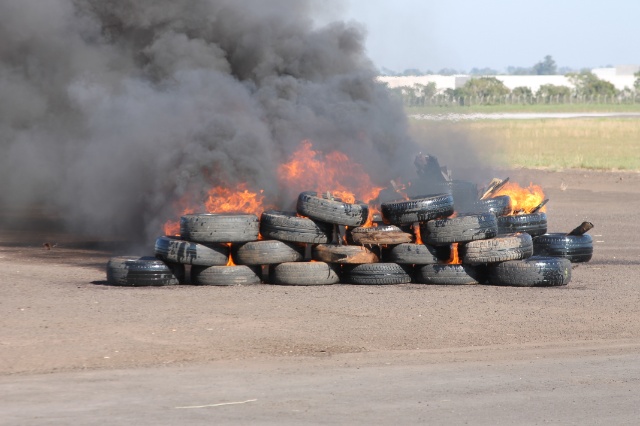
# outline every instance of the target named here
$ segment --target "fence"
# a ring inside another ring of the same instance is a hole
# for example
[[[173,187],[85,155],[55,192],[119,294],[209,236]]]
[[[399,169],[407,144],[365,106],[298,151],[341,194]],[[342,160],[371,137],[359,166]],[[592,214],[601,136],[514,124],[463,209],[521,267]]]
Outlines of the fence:
[[[407,94],[402,95],[403,102],[405,106],[464,106],[487,105],[550,105],[573,104],[596,104],[627,105],[640,104],[640,93],[631,94],[625,95],[569,95],[535,96],[515,95],[511,94],[502,96],[474,96],[456,97],[445,95],[435,95],[430,97]]]

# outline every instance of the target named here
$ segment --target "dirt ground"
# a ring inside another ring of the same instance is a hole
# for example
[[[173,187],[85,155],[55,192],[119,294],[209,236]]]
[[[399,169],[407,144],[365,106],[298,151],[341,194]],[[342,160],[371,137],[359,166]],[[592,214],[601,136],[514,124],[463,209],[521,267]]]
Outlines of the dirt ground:
[[[55,224],[44,218],[26,221],[16,212],[4,211],[0,233],[0,281],[3,293],[0,299],[0,375],[206,363],[210,361],[322,357],[353,353],[366,353],[370,357],[388,351],[432,351],[436,355],[466,348],[531,347],[550,344],[568,347],[601,342],[640,342],[640,174],[623,172],[551,171],[519,170],[504,173],[521,184],[540,183],[551,200],[547,210],[550,232],[569,231],[584,220],[593,221],[594,253],[592,262],[574,267],[572,283],[563,288],[511,288],[487,286],[428,286],[424,285],[292,287],[276,286],[125,288],[105,286],[105,265],[110,256],[125,254],[115,243],[55,232]],[[52,250],[43,249],[43,242],[58,242]],[[151,247],[134,254],[149,254]]]

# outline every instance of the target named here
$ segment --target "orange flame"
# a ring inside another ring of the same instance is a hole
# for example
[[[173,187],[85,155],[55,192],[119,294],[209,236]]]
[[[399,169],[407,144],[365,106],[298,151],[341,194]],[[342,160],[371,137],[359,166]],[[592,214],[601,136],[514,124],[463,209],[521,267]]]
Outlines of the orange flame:
[[[226,265],[227,266],[237,266],[234,261],[232,256],[231,249],[231,243],[226,243],[226,244],[229,248],[229,252],[228,261]]]
[[[421,232],[420,225],[417,223],[413,225],[413,226],[415,238],[415,244],[420,244],[420,245],[424,244],[421,236]]]
[[[240,213],[255,214],[259,217],[264,209],[263,204],[264,200],[263,191],[255,192],[249,190],[246,183],[241,183],[234,188],[222,186],[215,187],[208,191],[207,196],[204,202],[204,210],[209,213]],[[169,220],[164,225],[164,231],[165,235],[180,235],[179,221]],[[184,197],[176,203],[177,207],[176,210],[181,211],[181,215],[194,213],[195,207],[185,207],[188,203],[188,197]]]
[[[509,182],[494,195],[493,197],[504,195],[510,196],[512,203],[512,210],[511,214],[525,213],[529,213],[545,200],[544,192],[541,187],[532,183],[526,188],[522,188],[519,184],[515,183]],[[543,207],[540,211],[545,212],[547,207]]]
[[[451,244],[451,251],[450,258],[444,263],[449,264],[461,264],[462,262],[459,256],[459,243],[455,243]]]
[[[292,155],[289,161],[279,166],[278,175],[281,185],[290,189],[295,192],[301,192],[307,190],[315,190],[319,192],[330,191],[335,198],[339,198],[348,203],[353,203],[358,199],[368,203],[376,199],[383,188],[373,185],[369,176],[361,165],[351,161],[346,154],[336,151],[331,152],[323,156],[321,152],[312,150],[312,143],[306,139]]]

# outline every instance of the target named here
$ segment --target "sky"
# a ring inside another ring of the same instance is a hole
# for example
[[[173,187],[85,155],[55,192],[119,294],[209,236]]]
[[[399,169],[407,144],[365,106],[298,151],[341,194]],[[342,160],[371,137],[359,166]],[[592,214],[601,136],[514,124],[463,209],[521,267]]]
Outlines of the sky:
[[[530,67],[548,55],[552,56],[559,67],[567,66],[575,69],[628,64],[640,64],[640,0],[377,0],[345,0],[340,12],[344,20],[361,22],[367,29],[367,51],[378,68],[384,67],[397,72],[412,68],[436,71],[444,68],[465,69],[489,67],[503,72],[508,66]]]

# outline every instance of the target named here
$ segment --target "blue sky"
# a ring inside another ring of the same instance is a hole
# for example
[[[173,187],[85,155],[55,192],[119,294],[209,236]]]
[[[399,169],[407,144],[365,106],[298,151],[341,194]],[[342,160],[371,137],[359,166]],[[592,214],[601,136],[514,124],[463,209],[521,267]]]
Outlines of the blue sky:
[[[399,71],[410,68],[436,71],[444,67],[468,70],[474,67],[490,67],[501,71],[508,66],[531,66],[548,54],[552,55],[558,65],[576,68],[624,64],[640,64],[640,0],[451,0],[343,0],[347,3],[341,10],[342,19],[359,21],[368,29],[367,46],[369,55],[377,66]]]

